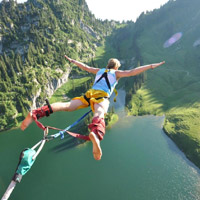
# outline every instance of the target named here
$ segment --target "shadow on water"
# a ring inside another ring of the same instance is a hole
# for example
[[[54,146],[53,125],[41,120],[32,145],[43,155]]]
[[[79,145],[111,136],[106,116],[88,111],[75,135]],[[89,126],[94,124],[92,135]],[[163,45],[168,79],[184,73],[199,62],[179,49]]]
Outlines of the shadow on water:
[[[57,153],[64,151],[69,150],[77,146],[86,142],[87,141],[78,138],[72,137],[74,136],[68,135],[66,132],[64,135],[64,138],[59,141],[59,144],[58,144],[51,149],[53,151]],[[83,120],[84,121],[79,122],[76,126],[70,129],[69,131],[83,135],[88,132],[87,126],[85,121]]]
[[[70,150],[71,149],[85,142],[84,140],[79,140],[81,139],[74,138],[70,136],[64,136],[66,137],[62,140],[61,141],[63,142],[61,142],[57,145],[55,147],[51,148],[51,151],[53,151],[57,153],[64,151]]]

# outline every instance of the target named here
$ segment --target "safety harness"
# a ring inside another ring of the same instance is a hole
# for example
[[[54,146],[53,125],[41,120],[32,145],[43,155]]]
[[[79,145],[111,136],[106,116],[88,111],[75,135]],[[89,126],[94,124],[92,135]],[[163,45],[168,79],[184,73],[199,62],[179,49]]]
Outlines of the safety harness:
[[[89,98],[86,95],[83,96],[84,98],[88,102],[88,106],[90,106],[90,100],[91,98]],[[109,99],[109,97],[105,96],[104,97],[98,97],[98,98],[95,98],[97,100],[105,98],[104,99]],[[93,97],[94,98],[94,97]]]
[[[99,82],[102,78],[105,78],[106,83],[110,91],[111,91],[111,85],[108,78],[108,73],[110,70],[111,69],[106,69],[99,79],[94,83],[94,85]],[[116,98],[118,94],[117,90],[114,88],[115,97],[114,98],[114,102],[116,102]],[[86,95],[84,95],[84,99],[88,102],[88,105],[90,105],[90,98],[86,97]],[[101,98],[109,99],[109,97],[105,96],[106,97],[101,97],[95,98],[96,100],[103,99]]]
[[[105,78],[107,85],[110,91],[111,91],[111,87],[108,77],[108,72],[111,70],[106,69],[104,73],[102,75],[94,84],[98,83],[102,78]]]
[[[83,119],[91,112],[91,110],[86,113],[80,118],[71,125],[64,129],[64,130],[49,126],[45,126],[40,122],[37,120],[45,116],[47,116],[48,117],[53,111],[49,102],[48,99],[45,100],[47,105],[43,106],[43,107],[33,111],[32,114],[32,116],[37,126],[43,130],[50,129],[58,130],[60,131],[56,134],[50,136],[49,138],[56,138],[60,135],[62,140],[64,137],[64,133],[67,133],[72,136],[78,138],[85,140],[90,140],[88,136],[82,135],[78,133],[75,133],[68,131],[70,129],[80,122]],[[105,122],[103,118],[95,117],[94,119],[93,117],[92,123],[88,125],[88,128],[92,131],[98,136],[100,140],[102,140],[104,135],[105,135]]]

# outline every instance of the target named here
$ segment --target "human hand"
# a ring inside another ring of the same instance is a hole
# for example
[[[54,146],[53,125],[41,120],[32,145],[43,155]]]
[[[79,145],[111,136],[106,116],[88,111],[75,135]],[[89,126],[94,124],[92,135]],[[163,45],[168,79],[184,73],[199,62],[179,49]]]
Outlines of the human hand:
[[[151,64],[151,68],[153,69],[166,63],[164,62],[166,61],[161,61],[163,62]]]
[[[70,63],[74,61],[74,60],[65,55],[64,56]]]

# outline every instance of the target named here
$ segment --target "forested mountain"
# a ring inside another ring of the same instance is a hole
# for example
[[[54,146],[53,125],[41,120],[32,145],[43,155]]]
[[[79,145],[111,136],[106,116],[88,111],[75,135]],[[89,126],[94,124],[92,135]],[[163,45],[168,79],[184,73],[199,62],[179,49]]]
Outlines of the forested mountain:
[[[8,1],[4,0],[0,3],[0,93],[0,130],[17,125],[20,118],[21,114],[26,115],[27,111],[31,106],[35,107],[40,105],[44,100],[51,93],[59,86],[60,82],[66,82],[68,74],[71,69],[64,58],[64,53],[76,59],[79,59],[89,63],[93,57],[97,47],[103,44],[105,37],[109,35],[118,23],[113,21],[102,21],[95,19],[94,15],[90,12],[86,3],[84,0],[30,0],[22,4],[17,4],[17,1],[11,0]],[[32,104],[34,101],[35,105]]]
[[[64,59],[64,54],[91,64],[102,63],[110,57],[118,57],[125,69],[165,60],[166,64],[154,70],[138,76],[122,80],[118,85],[126,90],[126,105],[129,115],[143,115],[148,114],[165,115],[164,130],[196,165],[200,167],[200,60],[200,0],[171,0],[161,7],[150,12],[142,13],[135,23],[131,22],[121,23],[113,21],[103,21],[95,19],[89,10],[84,0],[30,0],[23,4],[18,4],[13,0],[0,2],[0,124],[0,129],[17,125],[20,116],[25,115],[28,109],[32,106],[32,102],[36,102],[37,106],[49,95],[49,85],[55,90],[60,80],[67,76],[71,68]],[[73,76],[80,72],[73,71]]]

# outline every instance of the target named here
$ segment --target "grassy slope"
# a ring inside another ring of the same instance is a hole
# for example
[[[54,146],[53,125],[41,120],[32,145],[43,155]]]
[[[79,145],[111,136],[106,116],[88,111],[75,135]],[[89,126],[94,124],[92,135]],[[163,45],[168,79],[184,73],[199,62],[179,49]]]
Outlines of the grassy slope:
[[[81,85],[91,79],[89,78],[91,77],[82,77],[84,78],[75,79],[71,79],[61,87],[58,89],[56,91],[53,95],[50,100],[50,103],[59,102],[70,101],[71,99],[72,98],[76,96],[76,95],[79,96],[82,94],[80,92],[78,95],[76,91],[75,93],[76,88],[82,87],[81,86]],[[84,92],[83,90],[82,92]]]
[[[161,115],[165,114],[165,119],[164,130],[187,156],[191,160],[200,168],[200,84],[200,80],[199,53],[200,47],[193,47],[193,43],[199,38],[199,26],[197,20],[199,11],[196,15],[196,20],[191,23],[190,21],[183,20],[182,24],[178,24],[174,29],[174,33],[182,31],[183,35],[181,39],[169,48],[163,48],[163,44],[169,37],[164,33],[165,27],[165,22],[158,23],[156,23],[142,32],[137,41],[144,64],[159,62],[165,60],[166,64],[154,70],[147,71],[147,79],[140,90],[137,91],[137,94],[133,95],[132,102],[132,109],[127,112],[133,115],[143,115],[148,114]],[[120,41],[120,54],[114,50],[111,50],[112,44],[108,42],[97,53],[96,61],[105,59],[104,55],[112,57],[120,57],[124,59],[131,59],[135,54],[134,49],[131,45],[131,33],[130,36]],[[168,19],[167,17],[166,22],[168,24]]]
[[[152,71],[148,71],[147,75],[148,79],[142,88],[137,93],[134,97],[132,103],[133,107],[132,114],[136,113],[135,109],[139,111],[140,114],[165,114],[166,118],[164,126],[165,131],[176,143],[179,147],[196,165],[200,167],[200,108],[200,73],[198,60],[199,60],[198,51],[199,53],[199,47],[195,48],[192,46],[196,36],[190,34],[190,30],[184,32],[183,38],[172,46],[166,49],[162,46],[165,41],[158,34],[160,30],[148,30],[148,32],[144,32],[140,37],[139,44],[142,55],[145,64],[149,63],[158,62],[163,60],[167,61],[165,65]]]

